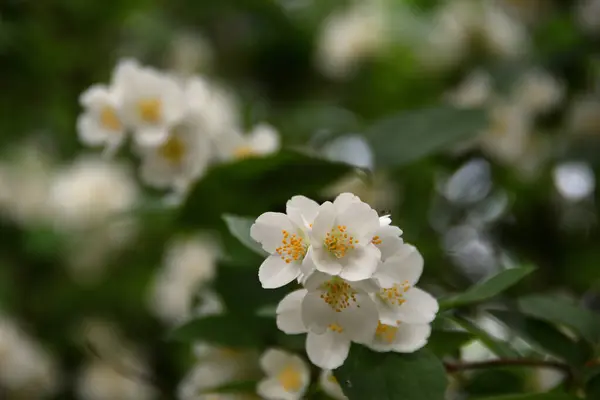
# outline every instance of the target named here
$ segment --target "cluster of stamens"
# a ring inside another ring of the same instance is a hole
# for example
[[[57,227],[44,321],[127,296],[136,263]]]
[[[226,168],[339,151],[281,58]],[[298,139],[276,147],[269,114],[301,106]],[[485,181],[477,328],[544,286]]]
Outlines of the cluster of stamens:
[[[109,130],[116,131],[122,129],[122,125],[120,120],[115,111],[112,107],[107,106],[102,109],[100,116],[100,120],[102,125]]]
[[[302,386],[302,382],[301,375],[298,369],[293,365],[288,365],[278,374],[278,379],[282,386],[286,391],[290,391],[294,392],[299,390]]]
[[[402,305],[407,301],[403,297],[404,293],[406,293],[411,287],[408,281],[404,281],[403,283],[394,285],[393,287],[381,289],[379,294],[380,298],[381,298],[387,302],[392,305]]]
[[[389,344],[391,344],[395,339],[396,334],[398,330],[398,328],[393,326],[383,324],[379,321],[376,330],[376,335]]]
[[[185,154],[186,150],[185,145],[179,137],[172,135],[159,149],[160,155],[167,160],[173,163],[179,163],[183,158]]]
[[[160,122],[162,115],[162,103],[160,99],[154,98],[150,98],[146,99],[143,99],[138,102],[138,111],[141,118],[144,122],[154,124]]]
[[[347,227],[343,225],[338,225],[330,231],[332,232],[327,233],[325,238],[324,243],[328,251],[333,254],[337,258],[343,258],[349,250],[355,249],[355,244],[360,243],[352,236],[347,233]]]
[[[380,245],[382,242],[381,238],[378,236],[373,236],[372,240],[372,244],[376,245]]]
[[[349,307],[351,302],[360,308],[360,304],[357,303],[356,294],[357,292],[346,282],[340,279],[335,278],[321,285],[324,292],[320,296],[329,306],[337,312],[340,312]]]
[[[345,329],[341,326],[335,323],[333,323],[328,325],[328,329],[329,329],[334,332],[338,333],[342,333],[344,330]]]
[[[290,234],[287,230],[282,230],[282,245],[275,250],[278,255],[287,263],[291,263],[293,261],[301,261],[304,257],[308,248],[304,242],[303,238],[295,234]]]

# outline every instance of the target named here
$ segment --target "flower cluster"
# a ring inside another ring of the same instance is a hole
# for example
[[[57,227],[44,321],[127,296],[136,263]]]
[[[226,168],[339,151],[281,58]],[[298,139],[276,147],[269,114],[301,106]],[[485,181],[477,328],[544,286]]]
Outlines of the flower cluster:
[[[204,78],[198,76],[182,79],[174,75],[141,65],[132,60],[123,60],[116,66],[110,85],[96,84],[87,89],[79,98],[84,111],[78,120],[79,139],[88,146],[104,146],[106,156],[112,156],[126,141],[129,133],[133,139],[134,151],[141,159],[140,175],[143,181],[150,186],[161,189],[168,188],[184,192],[190,184],[201,176],[209,164],[215,160],[225,160],[275,152],[279,147],[279,136],[273,128],[261,123],[248,134],[243,134],[238,120],[239,113],[234,100],[225,90]]]
[[[430,324],[438,311],[438,303],[432,296],[415,286],[423,271],[423,260],[417,249],[401,240],[402,231],[392,224],[389,216],[380,217],[376,211],[353,194],[343,192],[334,201],[321,204],[302,196],[295,196],[287,202],[286,213],[267,212],[258,217],[251,229],[251,235],[270,255],[259,268],[259,278],[263,288],[277,288],[297,280],[304,287],[290,293],[280,302],[276,310],[278,328],[288,334],[307,333],[306,350],[311,362],[324,369],[335,369],[343,364],[348,355],[351,342],[363,344],[376,351],[414,352],[424,346],[431,332]]]

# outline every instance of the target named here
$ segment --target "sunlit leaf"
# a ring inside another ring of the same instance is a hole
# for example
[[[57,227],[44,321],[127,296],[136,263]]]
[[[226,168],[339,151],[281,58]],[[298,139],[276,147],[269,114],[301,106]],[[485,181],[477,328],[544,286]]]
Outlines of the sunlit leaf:
[[[226,214],[223,217],[231,234],[235,237],[248,248],[260,255],[265,257],[268,255],[257,242],[252,239],[250,235],[250,229],[255,220],[256,219],[235,216]]]

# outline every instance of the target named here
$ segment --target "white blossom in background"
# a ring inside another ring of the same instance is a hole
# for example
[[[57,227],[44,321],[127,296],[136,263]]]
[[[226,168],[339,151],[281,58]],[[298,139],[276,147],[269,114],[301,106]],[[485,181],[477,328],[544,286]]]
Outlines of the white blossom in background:
[[[511,17],[502,6],[493,0],[447,0],[437,11],[431,22],[431,28],[425,40],[425,44],[419,51],[419,56],[424,65],[430,68],[442,69],[455,66],[470,54],[474,38],[489,54],[502,58],[511,58],[523,55],[529,46],[529,37],[526,27],[519,21]]]
[[[352,342],[364,344],[377,351],[413,352],[426,345],[431,331],[430,325],[438,311],[438,303],[431,295],[415,286],[423,270],[423,258],[415,247],[403,242],[401,229],[393,225],[389,215],[380,216],[358,197],[350,193],[343,193],[332,202],[326,202],[320,205],[302,196],[296,196],[288,202],[287,213],[266,213],[260,216],[251,230],[251,236],[272,254],[268,274],[264,270],[264,263],[258,275],[261,282],[274,277],[277,284],[263,287],[279,287],[302,275],[299,281],[304,287],[288,294],[280,302],[276,310],[276,322],[279,329],[288,334],[306,333],[306,352],[311,362],[322,369],[332,370],[342,365],[348,356]],[[283,264],[277,252],[281,240],[287,241],[290,236],[288,229],[295,229],[292,243],[302,250],[294,258],[284,249]],[[292,257],[288,263],[286,257]]]
[[[130,60],[123,60],[117,66],[114,73],[114,84],[122,94],[121,114],[124,121],[133,131],[134,138],[138,144],[145,146],[155,146],[164,142],[168,137],[170,130],[179,123],[185,112],[186,106],[184,89],[180,83],[171,76],[151,68],[140,66],[137,62]]]
[[[208,238],[201,236],[193,236],[185,238],[178,238],[168,245],[164,258],[163,267],[158,273],[150,292],[149,305],[154,314],[166,323],[173,324],[179,323],[191,316],[194,297],[200,288],[213,279],[216,271],[216,263],[219,253],[218,245]]]
[[[126,128],[121,118],[122,94],[119,87],[95,84],[81,94],[79,101],[85,110],[79,117],[77,121],[77,128],[80,141],[86,145],[91,146],[105,146],[108,155],[112,153],[124,142],[126,132]]]
[[[206,38],[199,33],[195,32],[182,32],[175,35],[172,41],[169,58],[173,71],[177,74],[183,77],[188,77],[200,70],[204,70],[212,63],[213,55],[213,51],[210,44]]]
[[[346,9],[337,12],[331,15],[326,19],[318,40],[317,63],[320,70],[327,76],[334,79],[344,79],[353,74],[361,61],[378,55],[385,45],[387,37],[385,15],[386,11],[381,0],[369,0],[361,2],[357,2]]]
[[[306,362],[297,355],[288,353],[281,350],[272,348],[265,351],[260,359],[260,365],[266,376],[257,384],[257,392],[263,399],[278,400],[298,400],[302,399],[310,383],[310,369]]]
[[[568,120],[567,125],[569,130],[575,134],[596,135],[600,133],[600,100],[597,95],[588,94],[586,95],[581,95],[577,98],[573,100],[568,115]]]
[[[600,31],[600,0],[577,0],[576,9],[576,17],[577,21],[582,28],[588,32],[594,34],[598,34]]]
[[[76,380],[76,391],[80,400],[151,400],[158,399],[158,391],[147,381],[151,378],[148,363],[140,350],[122,336],[120,329],[114,324],[108,321],[91,319],[84,322],[80,329],[82,336],[89,346],[93,348],[96,354],[90,357],[80,370]]]
[[[339,383],[333,374],[332,370],[322,370],[319,377],[319,382],[321,387],[326,394],[335,400],[348,400],[343,391]]]
[[[586,162],[565,162],[555,167],[552,174],[555,186],[558,192],[567,200],[575,202],[588,198],[593,195],[596,185],[594,171]]]
[[[26,334],[12,319],[5,315],[0,315],[0,386],[8,390],[8,393],[25,398],[52,397],[59,390],[61,383],[61,374],[55,359],[33,339]]]
[[[222,159],[227,160],[243,159],[250,157],[263,156],[277,152],[280,147],[280,136],[276,129],[270,125],[262,123],[257,125],[248,133],[244,134],[234,130],[224,134],[216,138],[216,147]]]
[[[155,147],[139,147],[139,152],[141,157],[140,174],[142,181],[150,186],[160,189],[173,189],[175,193],[185,193],[191,184],[202,176],[210,160],[212,144],[209,136],[189,120],[176,125],[170,130],[168,138],[161,144]]]

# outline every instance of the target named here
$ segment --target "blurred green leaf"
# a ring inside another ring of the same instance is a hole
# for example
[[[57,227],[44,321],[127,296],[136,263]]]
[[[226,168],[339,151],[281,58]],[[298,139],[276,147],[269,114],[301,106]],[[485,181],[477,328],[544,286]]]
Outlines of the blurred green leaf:
[[[565,325],[571,328],[580,336],[593,344],[597,344],[600,339],[600,316],[593,312],[572,304],[566,300],[555,297],[540,295],[530,295],[522,298],[518,300],[520,310],[526,314],[556,324]]]
[[[352,166],[342,163],[329,161],[298,152],[282,151],[265,157],[251,158],[215,166],[207,174],[192,190],[186,202],[180,211],[180,221],[187,226],[197,228],[203,226],[215,227],[222,223],[221,215],[225,213],[254,216],[273,209],[295,195],[300,194],[313,197],[326,185],[335,181],[353,170]]]
[[[458,351],[463,346],[475,338],[475,336],[471,333],[463,331],[451,330],[436,330],[434,329],[428,341],[426,348],[433,352],[436,356],[440,357],[453,354]]]
[[[440,308],[444,309],[455,308],[469,305],[487,300],[496,296],[517,283],[536,269],[531,266],[507,269],[492,277],[469,288],[466,292],[440,300]]]
[[[518,333],[526,341],[542,350],[547,352],[566,361],[572,365],[579,366],[586,362],[591,355],[574,341],[551,324],[547,322],[533,318],[527,317],[517,313],[513,312],[497,310],[489,310],[488,312],[510,328]]]
[[[249,380],[245,381],[240,381],[229,383],[211,388],[202,391],[201,393],[207,393],[205,394],[214,393],[236,393],[240,394],[244,393],[249,394],[254,394],[256,391],[256,387],[258,382],[255,380]]]
[[[173,340],[186,342],[199,341],[204,341],[211,344],[237,348],[240,347],[258,347],[262,345],[269,330],[274,323],[272,319],[249,315],[243,316],[241,315],[225,314],[194,319],[175,329],[169,334],[169,338]]]
[[[564,393],[532,393],[528,394],[524,394],[506,395],[501,396],[487,397],[483,398],[479,397],[473,400],[576,400],[579,398],[572,395]]]
[[[499,357],[510,358],[514,358],[519,356],[519,353],[512,348],[508,343],[498,340],[479,327],[471,321],[461,316],[456,316],[451,318],[460,326],[475,336],[490,350]]]
[[[447,381],[445,370],[440,360],[427,350],[422,350],[409,354],[387,353],[379,353],[371,351],[364,347],[353,344],[348,358],[343,365],[334,371],[335,376],[350,400],[376,399],[381,400],[443,400],[446,389]]]
[[[256,219],[235,216],[226,214],[223,217],[231,234],[247,247],[262,256],[269,256],[262,248],[261,245],[251,238],[250,233],[250,229],[255,220]]]
[[[368,129],[366,136],[374,150],[376,163],[379,167],[400,166],[405,165],[455,144],[472,138],[484,130],[488,123],[486,113],[480,109],[460,109],[448,106],[440,106],[438,107],[406,112],[399,115],[383,119]]]

